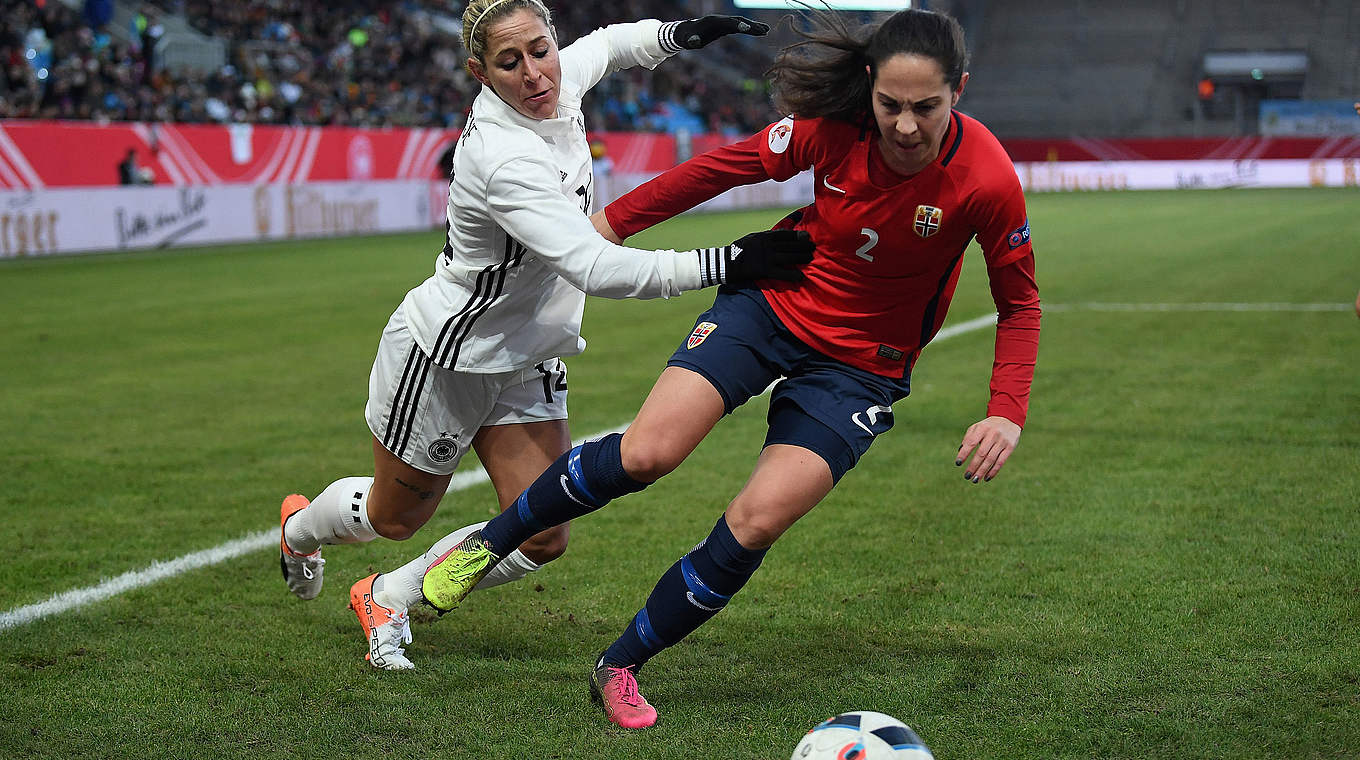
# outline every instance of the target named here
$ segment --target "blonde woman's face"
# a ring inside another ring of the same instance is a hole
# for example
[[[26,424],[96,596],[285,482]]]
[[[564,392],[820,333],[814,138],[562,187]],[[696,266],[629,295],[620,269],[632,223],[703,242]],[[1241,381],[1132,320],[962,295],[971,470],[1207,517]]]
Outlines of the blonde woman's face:
[[[537,14],[528,9],[519,9],[495,22],[488,31],[486,49],[482,60],[472,59],[470,67],[478,80],[491,87],[499,97],[524,116],[537,120],[552,118],[557,115],[561,70],[558,47],[550,29]]]

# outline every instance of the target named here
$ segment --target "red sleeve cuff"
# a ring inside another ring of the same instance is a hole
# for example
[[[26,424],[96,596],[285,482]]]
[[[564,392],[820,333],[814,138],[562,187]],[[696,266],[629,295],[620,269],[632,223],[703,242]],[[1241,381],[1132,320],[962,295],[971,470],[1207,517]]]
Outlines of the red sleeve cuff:
[[[993,367],[990,386],[991,394],[987,414],[1008,418],[1023,428],[1027,415],[1029,397],[1038,351],[1041,317],[1041,307],[1034,275],[1034,261],[1031,254],[1004,266],[989,269],[993,298],[999,314],[996,334]]]

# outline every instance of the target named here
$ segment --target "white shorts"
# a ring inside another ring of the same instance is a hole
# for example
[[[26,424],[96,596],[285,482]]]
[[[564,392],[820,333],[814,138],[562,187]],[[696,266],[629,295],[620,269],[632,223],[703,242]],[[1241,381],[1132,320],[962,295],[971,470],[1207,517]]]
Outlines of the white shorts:
[[[528,368],[497,373],[454,372],[436,365],[419,349],[406,325],[403,308],[397,308],[384,330],[370,376],[369,395],[364,414],[370,429],[386,449],[405,462],[422,471],[437,474],[453,473],[480,428],[486,426],[566,419],[566,365],[557,357]]]

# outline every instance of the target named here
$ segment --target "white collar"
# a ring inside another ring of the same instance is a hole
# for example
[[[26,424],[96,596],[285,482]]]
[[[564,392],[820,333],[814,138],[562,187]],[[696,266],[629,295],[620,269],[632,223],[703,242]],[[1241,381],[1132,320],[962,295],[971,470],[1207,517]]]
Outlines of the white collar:
[[[572,117],[559,116],[542,120],[533,119],[520,113],[502,99],[490,86],[483,84],[481,91],[475,99],[472,110],[473,115],[476,119],[522,127],[542,136],[549,137],[569,134],[575,130]],[[561,110],[559,100],[559,115]]]

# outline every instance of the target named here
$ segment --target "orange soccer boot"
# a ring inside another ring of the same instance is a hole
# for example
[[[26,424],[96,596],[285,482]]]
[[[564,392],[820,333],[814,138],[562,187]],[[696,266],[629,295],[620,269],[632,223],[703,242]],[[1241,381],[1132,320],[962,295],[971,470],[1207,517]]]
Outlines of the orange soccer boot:
[[[298,554],[287,546],[285,527],[289,518],[309,505],[309,500],[302,495],[292,494],[284,498],[281,506],[280,531],[280,545],[281,553],[280,564],[283,577],[291,592],[303,600],[313,600],[320,592],[323,581],[324,560],[319,549],[310,554]]]
[[[405,656],[402,644],[412,641],[406,609],[398,610],[381,605],[373,598],[373,584],[379,574],[375,573],[355,583],[350,590],[350,607],[356,614],[368,640],[369,651],[365,658],[375,667],[386,670],[397,670],[414,669],[414,664]]]

